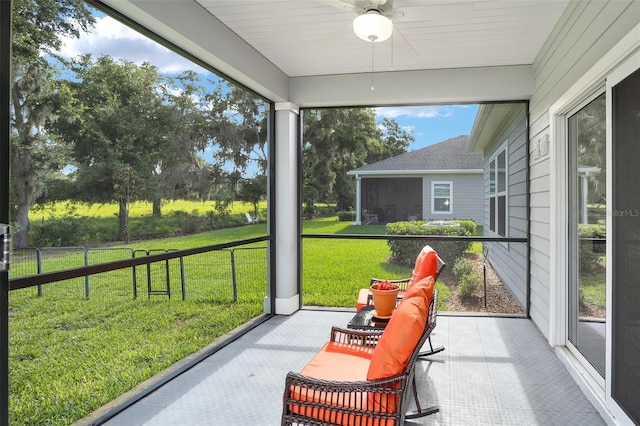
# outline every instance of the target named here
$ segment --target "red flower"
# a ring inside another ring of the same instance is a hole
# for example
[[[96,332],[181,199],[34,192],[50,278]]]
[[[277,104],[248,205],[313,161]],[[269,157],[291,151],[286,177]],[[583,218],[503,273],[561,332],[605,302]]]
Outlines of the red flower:
[[[394,284],[391,284],[389,280],[383,280],[378,284],[377,289],[380,290],[393,290],[398,287]]]

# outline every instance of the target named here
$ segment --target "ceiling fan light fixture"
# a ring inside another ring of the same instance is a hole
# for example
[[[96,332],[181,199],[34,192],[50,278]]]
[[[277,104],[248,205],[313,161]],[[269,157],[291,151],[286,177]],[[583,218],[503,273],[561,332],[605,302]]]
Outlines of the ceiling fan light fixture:
[[[387,40],[392,35],[393,29],[392,21],[388,18],[380,14],[380,12],[376,10],[369,10],[364,14],[360,15],[353,20],[353,28],[356,35],[363,40],[370,42],[381,42]]]

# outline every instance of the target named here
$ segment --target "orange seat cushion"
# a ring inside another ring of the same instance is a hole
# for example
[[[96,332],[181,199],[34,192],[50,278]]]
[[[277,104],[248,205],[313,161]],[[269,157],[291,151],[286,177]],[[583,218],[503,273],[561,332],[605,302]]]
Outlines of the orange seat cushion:
[[[368,416],[364,414],[370,411],[368,408],[369,400],[367,393],[358,392],[354,392],[347,394],[341,394],[334,392],[316,392],[306,388],[301,390],[296,387],[290,391],[296,395],[296,400],[300,401],[323,404],[328,404],[332,406],[331,408],[325,407],[314,407],[306,405],[291,404],[289,405],[291,412],[302,415],[309,418],[320,420],[324,424],[348,426],[398,426],[394,419],[374,418],[375,413],[370,413]],[[361,411],[363,415],[352,413],[346,413],[343,411],[346,407],[351,410],[355,409]],[[312,424],[320,424],[316,422]]]
[[[301,371],[300,373],[306,376],[321,379],[335,381],[357,381],[366,380],[366,375],[368,370],[373,348],[364,346],[350,345],[334,342],[328,342],[320,349]]]
[[[422,279],[428,276],[435,276],[438,268],[438,263],[437,254],[430,245],[425,245],[417,257],[411,280],[410,281],[408,287],[410,287]]]
[[[326,422],[348,426],[363,425],[371,425],[384,426],[394,424],[390,421],[373,419],[362,416],[340,412],[339,407],[347,407],[368,412],[369,396],[366,392],[352,392],[347,394],[335,392],[320,392],[298,386],[294,386],[289,390],[291,399],[299,401],[319,403],[336,407],[337,409],[302,406],[295,404],[290,404],[290,411]],[[369,347],[364,347],[333,342],[328,342],[320,349],[301,371],[303,375],[319,379],[344,382],[365,381],[373,349]]]

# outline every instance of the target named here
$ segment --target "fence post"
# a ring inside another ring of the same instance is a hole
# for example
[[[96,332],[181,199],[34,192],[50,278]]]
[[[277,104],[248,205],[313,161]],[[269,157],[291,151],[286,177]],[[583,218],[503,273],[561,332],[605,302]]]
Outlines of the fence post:
[[[235,251],[236,250],[232,249],[230,250],[231,256],[232,280],[233,290],[233,301],[236,302],[238,297],[237,292],[237,279],[236,274],[235,255]]]
[[[148,293],[148,297],[150,300],[152,290],[151,271],[151,264],[149,263],[146,264],[147,272],[147,279]],[[149,250],[146,251],[146,256],[149,256]]]
[[[487,306],[487,293],[486,272],[486,263],[489,250],[488,246],[484,251],[483,254],[483,278],[484,298],[484,307],[486,310]]]
[[[133,292],[133,299],[136,300],[137,298],[137,283],[136,268],[134,265],[132,268],[132,272]],[[131,251],[131,258],[135,258],[135,252],[132,248]]]
[[[36,248],[36,255],[37,269],[37,273],[38,275],[42,273],[42,257],[40,248]],[[43,293],[43,285],[39,283],[38,288],[38,297],[42,297]]]
[[[85,298],[89,300],[89,276],[85,274]],[[84,257],[84,265],[85,267],[89,265],[88,255],[88,251],[86,247],[83,247]]]
[[[181,255],[179,259],[180,265],[181,287],[182,295],[182,297],[183,302],[186,298],[186,290],[185,279],[184,264],[184,260],[182,256]]]
[[[168,258],[165,262],[166,282],[167,293],[169,300],[171,296],[170,287],[170,268],[169,261]],[[167,250],[164,251],[167,252]]]

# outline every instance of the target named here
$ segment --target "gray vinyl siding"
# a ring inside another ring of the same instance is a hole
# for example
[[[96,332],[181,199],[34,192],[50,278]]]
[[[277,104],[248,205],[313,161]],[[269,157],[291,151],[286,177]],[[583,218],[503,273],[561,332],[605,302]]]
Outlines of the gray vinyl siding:
[[[508,177],[507,188],[507,237],[527,237],[527,201],[526,192],[527,182],[526,158],[527,154],[526,123],[526,108],[523,104],[514,110],[514,114],[508,117],[499,133],[497,133],[493,144],[485,152],[484,192],[485,202],[485,221],[484,234],[488,236],[498,236],[489,230],[489,181],[490,161],[497,153],[506,148]],[[527,286],[527,243],[485,243],[485,247],[488,251],[488,259],[492,267],[522,308],[526,308]]]
[[[534,77],[534,93],[530,101],[530,140],[535,141],[550,133],[549,108],[577,81],[618,42],[638,24],[640,15],[640,2],[619,0],[610,2],[592,1],[575,1],[570,4],[532,66]],[[556,285],[566,286],[566,282],[554,283],[550,273],[550,248],[553,243],[550,239],[550,226],[553,213],[550,209],[550,161],[548,154],[537,159],[530,159],[530,196],[531,203],[530,218],[531,224],[530,247],[530,274],[531,288],[530,311],[531,317],[544,335],[550,337],[550,301],[552,288]],[[553,151],[554,140],[550,140],[550,151]]]
[[[480,226],[484,225],[483,204],[483,182],[481,173],[473,174],[444,174],[432,175],[423,178],[423,217],[427,220],[442,220],[465,219],[472,219]],[[433,214],[431,208],[431,200],[432,182],[452,182],[452,212],[449,214]]]

